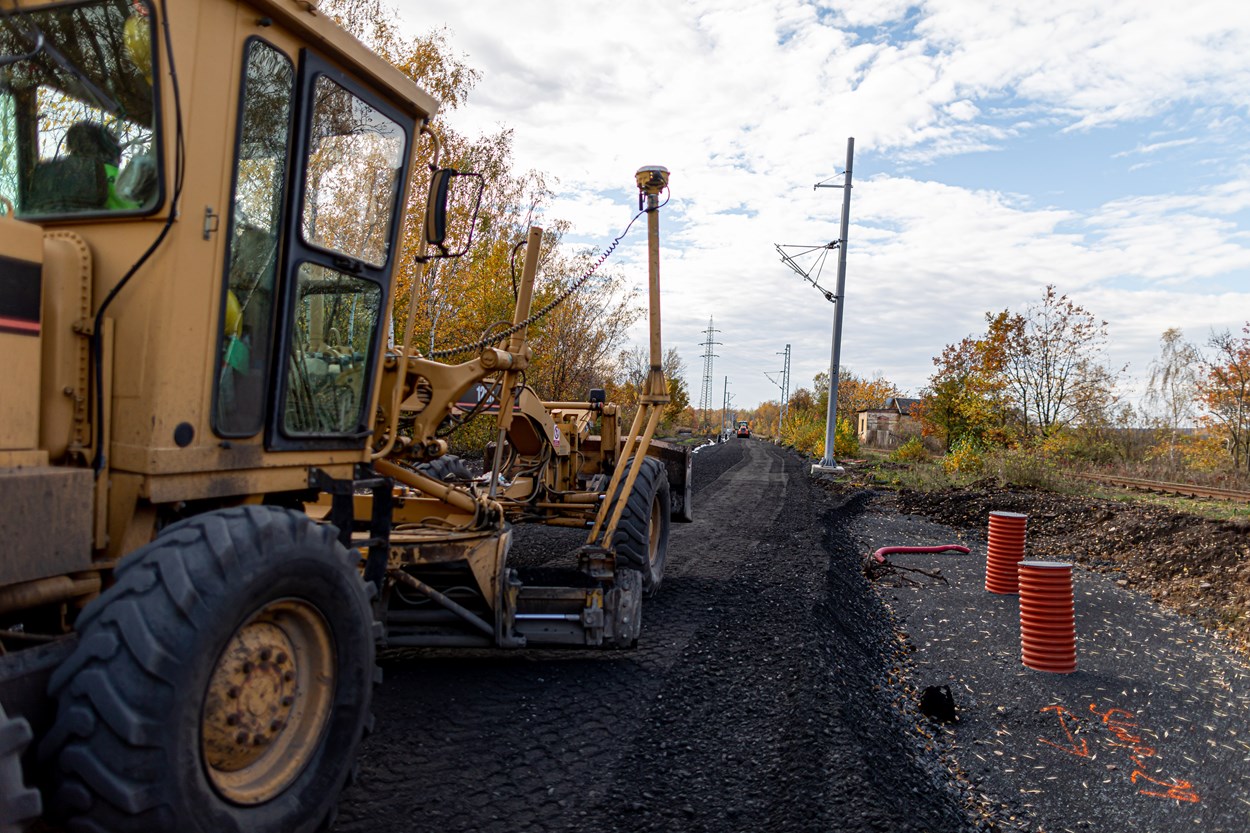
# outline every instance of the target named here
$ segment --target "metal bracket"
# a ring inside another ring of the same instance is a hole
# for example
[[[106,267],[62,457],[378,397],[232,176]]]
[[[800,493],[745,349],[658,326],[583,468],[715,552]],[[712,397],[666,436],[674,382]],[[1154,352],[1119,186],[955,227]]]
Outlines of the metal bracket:
[[[610,550],[601,546],[588,544],[581,547],[578,553],[578,568],[593,578],[599,580],[614,581],[616,576],[615,554]]]
[[[389,540],[392,527],[393,480],[379,475],[366,465],[357,464],[353,479],[336,479],[320,468],[310,469],[309,485],[332,496],[330,521],[338,530],[338,539],[347,549],[352,547],[352,535],[355,519],[354,496],[358,490],[370,490],[372,494],[372,510],[369,529],[369,538],[357,545],[367,547],[364,577],[380,590],[385,577],[389,554]]]
[[[211,206],[205,206],[202,234],[204,240],[209,240],[213,234],[219,230],[220,222],[220,215],[214,211]]]

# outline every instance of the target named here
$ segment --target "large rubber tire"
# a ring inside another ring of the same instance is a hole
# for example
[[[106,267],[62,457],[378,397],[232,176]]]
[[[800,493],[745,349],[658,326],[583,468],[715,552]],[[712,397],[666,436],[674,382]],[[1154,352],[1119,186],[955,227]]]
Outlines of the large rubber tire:
[[[651,596],[657,592],[663,580],[670,527],[670,500],[667,473],[662,463],[654,458],[646,457],[626,503],[612,541],[619,565],[641,571],[644,595]]]
[[[369,722],[374,668],[372,618],[365,585],[332,526],[318,525],[299,512],[268,506],[247,506],[200,515],[167,528],[155,541],[133,554],[113,587],[87,607],[79,621],[79,646],[53,674],[48,689],[58,700],[58,716],[39,753],[53,770],[53,788],[48,797],[54,817],[72,830],[164,833],[312,833],[332,817],[338,795],[353,769],[356,749]]]
[[[38,817],[41,812],[41,800],[38,791],[24,784],[21,757],[32,735],[28,721],[19,717],[9,718],[0,704],[0,833],[19,833],[26,828],[26,823]]]

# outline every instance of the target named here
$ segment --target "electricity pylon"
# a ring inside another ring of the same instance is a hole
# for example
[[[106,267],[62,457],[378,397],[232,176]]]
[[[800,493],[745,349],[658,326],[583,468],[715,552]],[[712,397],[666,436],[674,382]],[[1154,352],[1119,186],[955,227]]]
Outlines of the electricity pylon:
[[[721,331],[714,329],[713,320],[710,316],[708,327],[704,332],[705,336],[703,357],[704,361],[702,382],[699,403],[702,422],[701,427],[705,432],[708,424],[708,413],[712,405],[713,359],[718,356],[713,351],[714,346],[719,346],[720,342],[713,341],[713,335]]]

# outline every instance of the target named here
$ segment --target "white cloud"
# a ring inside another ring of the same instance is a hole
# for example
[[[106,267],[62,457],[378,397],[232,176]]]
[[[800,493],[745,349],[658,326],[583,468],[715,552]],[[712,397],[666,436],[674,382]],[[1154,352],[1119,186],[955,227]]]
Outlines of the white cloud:
[[[503,0],[400,9],[413,31],[448,25],[452,43],[484,76],[465,107],[448,117],[465,133],[515,127],[515,163],[558,177],[561,193],[546,213],[573,221],[576,236],[606,245],[633,215],[633,171],[642,164],[664,164],[672,170],[672,201],[662,214],[665,339],[685,357],[694,396],[700,388],[702,332],[711,314],[722,331],[714,386],[718,403],[724,374],[740,406],[778,395],[764,374],[780,368],[777,352],[792,342],[794,383],[803,385],[828,364],[832,306],[779,261],[773,243],[823,243],[836,236],[841,191],[811,189],[843,166],[846,136],[856,136],[843,362],[863,374],[879,370],[914,394],[924,383],[942,346],[981,328],[985,311],[1028,305],[1049,282],[1110,323],[1114,346],[1135,365],[1147,364],[1163,328],[1180,325],[1196,335],[1250,318],[1250,178],[1243,166],[1246,106],[1250,105],[1250,15],[1225,0],[1121,0],[854,2],[783,0],[638,0],[632,3]],[[1062,129],[1066,148],[1086,154],[1087,180],[1007,192],[962,166],[956,174],[934,160],[980,159],[1025,171],[1055,160],[1036,161]],[[645,240],[637,227],[609,264],[644,285]],[[1187,177],[1166,166],[1199,147],[1204,155]],[[1131,137],[1113,149],[1098,141],[1113,124]],[[1159,164],[1134,176],[1132,156]],[[833,285],[832,261],[821,284]]]
[[[1166,141],[1143,145],[1139,144],[1132,149],[1113,154],[1113,158],[1122,158],[1134,155],[1145,155],[1154,154],[1163,150],[1191,145],[1197,142],[1197,138],[1191,137],[1189,138]]]

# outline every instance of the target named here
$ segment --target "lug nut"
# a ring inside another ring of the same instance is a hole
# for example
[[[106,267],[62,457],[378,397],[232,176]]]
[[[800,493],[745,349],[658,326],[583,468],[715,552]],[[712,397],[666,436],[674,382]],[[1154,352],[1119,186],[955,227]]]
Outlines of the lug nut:
[[[233,713],[226,716],[226,724],[229,726],[234,726],[238,725],[240,719],[238,713]]]
[[[269,741],[267,737],[262,734],[256,734],[253,739],[253,745],[258,746],[266,745]]]
[[[245,661],[242,666],[242,673],[246,674],[250,674],[253,670],[254,666],[251,661]]]
[[[249,734],[245,731],[239,731],[236,736],[236,742],[240,744],[246,744],[249,739]]]
[[[295,675],[293,671],[289,670],[283,673],[283,680],[286,682],[291,682],[295,679]]]
[[[280,720],[275,719],[271,723],[269,728],[271,732],[277,733],[277,732],[281,731],[285,724]]]
[[[232,699],[238,699],[241,695],[241,688],[238,686],[232,686],[227,692],[227,696]]]
[[[283,664],[287,662],[288,658],[287,654],[284,652],[279,652],[274,660],[278,664]]]
[[[268,661],[272,655],[272,651],[268,648],[263,648],[260,652],[259,656],[262,661]]]
[[[293,705],[294,701],[294,697],[289,695],[282,697],[281,702],[281,706],[288,707]]]

